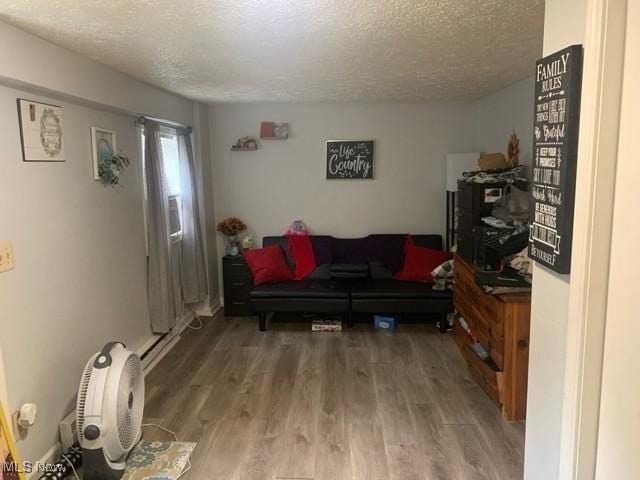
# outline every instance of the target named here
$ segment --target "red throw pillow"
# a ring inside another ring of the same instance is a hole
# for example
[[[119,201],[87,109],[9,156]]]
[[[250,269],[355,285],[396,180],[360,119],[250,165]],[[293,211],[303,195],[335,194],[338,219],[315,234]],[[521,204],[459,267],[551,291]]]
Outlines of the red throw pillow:
[[[403,266],[400,272],[397,273],[394,278],[401,281],[412,281],[433,283],[433,278],[431,272],[439,265],[452,258],[452,254],[448,252],[433,249],[414,245],[411,235],[407,235],[404,248],[405,252],[405,257]]]
[[[280,246],[276,244],[266,248],[249,250],[244,252],[244,257],[253,275],[254,285],[258,285],[266,283],[274,283],[293,279],[293,275],[286,262]]]
[[[310,238],[306,235],[291,235],[287,236],[289,252],[295,264],[295,272],[294,276],[296,280],[300,280],[304,278],[309,274],[315,270],[316,266],[314,254]]]

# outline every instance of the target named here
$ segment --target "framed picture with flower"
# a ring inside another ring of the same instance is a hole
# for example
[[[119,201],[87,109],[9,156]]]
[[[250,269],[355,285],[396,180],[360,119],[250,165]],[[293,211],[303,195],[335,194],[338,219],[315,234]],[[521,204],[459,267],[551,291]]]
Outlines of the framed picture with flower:
[[[91,127],[91,134],[94,180],[101,180],[100,169],[101,165],[111,160],[116,152],[116,132],[98,127]]]
[[[25,99],[17,99],[20,131],[23,159],[26,162],[65,162],[63,119],[63,108],[59,106],[41,103]]]

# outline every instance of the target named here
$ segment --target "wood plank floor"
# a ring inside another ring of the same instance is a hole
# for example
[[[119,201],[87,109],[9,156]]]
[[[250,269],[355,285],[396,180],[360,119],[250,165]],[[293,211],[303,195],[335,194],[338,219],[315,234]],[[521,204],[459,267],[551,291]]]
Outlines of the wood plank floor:
[[[146,378],[145,422],[153,422],[175,431],[180,440],[199,442],[192,456],[192,470],[183,477],[193,480],[237,479],[392,480],[432,479],[522,479],[524,440],[524,423],[504,423],[497,408],[471,379],[450,335],[441,335],[433,325],[402,324],[393,334],[376,332],[365,323],[343,333],[311,333],[308,323],[272,323],[268,332],[259,332],[255,318],[225,318],[221,315],[204,319],[203,330],[186,332],[180,341]],[[167,438],[162,432],[145,427],[146,439]]]

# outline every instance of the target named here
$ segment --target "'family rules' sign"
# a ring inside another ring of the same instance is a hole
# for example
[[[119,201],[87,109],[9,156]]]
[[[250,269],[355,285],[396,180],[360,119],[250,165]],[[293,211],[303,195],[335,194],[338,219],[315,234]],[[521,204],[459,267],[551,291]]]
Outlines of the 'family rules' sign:
[[[374,144],[374,140],[331,140],[326,142],[326,179],[372,179],[374,167],[373,158]]]
[[[531,196],[532,202],[529,243],[529,256],[539,263],[559,273],[568,274],[570,270],[578,141],[583,50],[581,45],[573,45],[536,62],[535,83],[533,160]]]

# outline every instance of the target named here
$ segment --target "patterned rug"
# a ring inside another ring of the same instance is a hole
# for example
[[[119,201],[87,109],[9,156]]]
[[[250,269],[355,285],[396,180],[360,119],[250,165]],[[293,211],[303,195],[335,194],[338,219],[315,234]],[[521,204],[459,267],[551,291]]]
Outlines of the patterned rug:
[[[190,456],[197,443],[181,442],[149,442],[142,439],[135,448],[131,452],[126,461],[126,470],[121,480],[173,480],[177,479],[184,469],[188,462]]]

